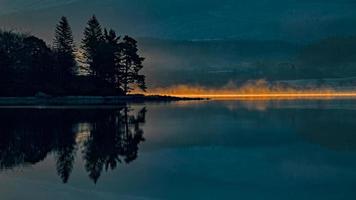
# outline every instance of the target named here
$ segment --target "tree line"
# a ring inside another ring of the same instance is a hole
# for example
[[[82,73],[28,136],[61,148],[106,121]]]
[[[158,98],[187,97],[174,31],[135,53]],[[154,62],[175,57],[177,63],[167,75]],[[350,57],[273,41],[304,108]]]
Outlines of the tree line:
[[[94,14],[89,20],[85,28],[83,38],[79,47],[76,47],[73,36],[71,27],[66,17],[62,17],[56,27],[53,43],[51,47],[43,40],[32,35],[0,30],[0,96],[30,96],[42,93],[50,95],[125,95],[134,89],[146,90],[145,76],[140,74],[143,64],[144,58],[140,56],[137,41],[128,35],[121,37],[112,29],[103,28]]]

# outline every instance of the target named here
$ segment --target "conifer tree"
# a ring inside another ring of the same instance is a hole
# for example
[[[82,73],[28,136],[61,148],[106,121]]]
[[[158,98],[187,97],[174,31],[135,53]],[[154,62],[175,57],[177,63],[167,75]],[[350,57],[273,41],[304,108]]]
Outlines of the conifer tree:
[[[91,19],[88,21],[87,26],[84,31],[84,37],[82,41],[82,48],[84,51],[84,57],[85,61],[84,61],[89,67],[89,72],[93,77],[99,76],[99,74],[101,63],[101,57],[100,52],[99,50],[103,40],[103,32],[100,24],[97,19],[95,15],[93,15]]]
[[[132,90],[135,85],[139,88],[144,91],[146,90],[145,77],[144,75],[140,75],[139,73],[143,66],[142,62],[144,61],[144,58],[139,56],[138,51],[137,45],[137,41],[129,36],[125,36],[120,44],[121,48],[120,62],[119,66],[120,76],[119,80],[123,91],[126,94]]]
[[[100,70],[102,77],[111,84],[113,84],[113,87],[118,88],[117,85],[117,79],[118,81],[117,73],[118,71],[116,65],[119,53],[120,53],[120,48],[119,41],[120,37],[116,35],[115,31],[111,29],[108,32],[105,28],[104,31],[104,38],[103,42],[100,47],[100,55],[102,55],[102,67]]]
[[[59,22],[56,28],[55,33],[54,43],[53,48],[54,46],[54,52],[56,56],[57,67],[58,73],[61,81],[65,82],[74,75],[76,68],[75,70],[76,65],[75,56],[75,49],[72,32],[71,28],[66,17],[62,17]]]

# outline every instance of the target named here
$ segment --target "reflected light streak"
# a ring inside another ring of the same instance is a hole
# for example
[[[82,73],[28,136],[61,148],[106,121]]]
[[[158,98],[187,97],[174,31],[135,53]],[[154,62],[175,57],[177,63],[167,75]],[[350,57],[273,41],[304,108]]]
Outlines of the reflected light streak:
[[[319,98],[324,99],[324,98],[328,99],[337,98],[356,98],[356,92],[344,92],[322,93],[305,93],[299,92],[301,93],[269,93],[257,94],[259,93],[253,94],[254,93],[248,94],[188,94],[190,93],[184,94],[177,94],[155,93],[149,93],[149,95],[155,95],[174,96],[178,97],[199,98],[221,99],[298,99]]]

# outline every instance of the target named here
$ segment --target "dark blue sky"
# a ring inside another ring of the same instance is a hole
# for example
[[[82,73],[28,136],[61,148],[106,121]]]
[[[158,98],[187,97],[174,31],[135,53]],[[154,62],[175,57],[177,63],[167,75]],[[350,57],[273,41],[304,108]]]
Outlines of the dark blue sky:
[[[113,27],[120,32],[137,36],[180,39],[217,39],[228,38],[270,40],[309,41],[331,36],[356,34],[356,0],[189,0],[66,0],[0,0],[0,27],[30,32],[50,39],[55,24],[59,16],[64,15],[69,17],[78,38],[86,20],[91,14],[96,13],[104,24]]]

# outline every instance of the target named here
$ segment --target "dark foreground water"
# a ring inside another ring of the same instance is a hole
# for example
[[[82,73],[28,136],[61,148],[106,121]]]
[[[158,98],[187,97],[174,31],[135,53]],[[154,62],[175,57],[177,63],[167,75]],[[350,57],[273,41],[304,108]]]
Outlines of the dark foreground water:
[[[133,105],[111,108],[0,108],[0,200],[13,199],[54,200],[79,199],[239,199],[336,199],[356,199],[356,100],[312,100],[308,101],[212,101]]]

